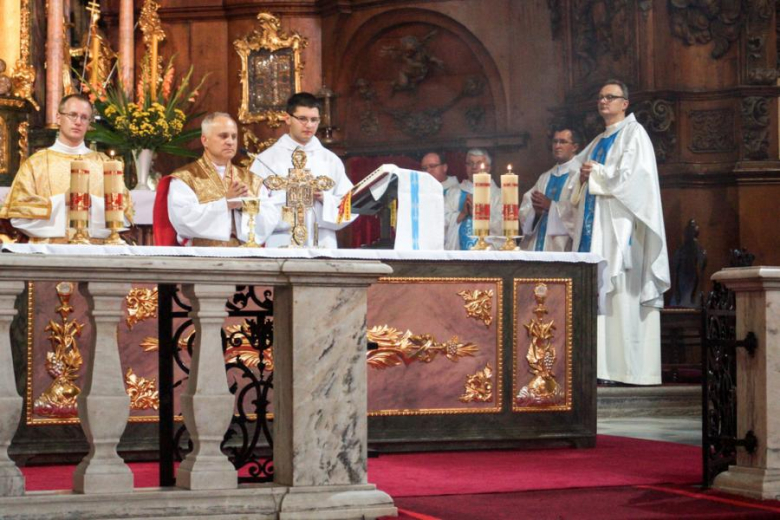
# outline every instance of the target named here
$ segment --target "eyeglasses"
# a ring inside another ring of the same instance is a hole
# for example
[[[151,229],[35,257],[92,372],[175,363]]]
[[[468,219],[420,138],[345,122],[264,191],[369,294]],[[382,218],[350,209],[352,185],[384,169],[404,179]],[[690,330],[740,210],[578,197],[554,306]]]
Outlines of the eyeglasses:
[[[320,123],[321,119],[318,117],[309,118],[305,116],[298,116],[290,114],[291,117],[297,120],[302,124],[304,125],[308,124],[317,125]]]
[[[559,144],[561,145],[572,144],[572,141],[561,139],[553,139],[552,142],[553,145],[557,145]]]
[[[606,95],[597,96],[596,101],[598,102],[605,101],[610,104],[613,100],[618,99],[628,99],[624,96],[614,95],[610,94],[606,94]]]
[[[438,164],[423,165],[422,168],[426,170],[431,170],[439,167],[443,165],[440,163],[436,163]]]
[[[72,123],[76,123],[78,121],[85,123],[91,122],[92,118],[89,116],[84,115],[73,112],[71,113],[67,113],[59,112],[60,115],[64,116],[69,119]]]

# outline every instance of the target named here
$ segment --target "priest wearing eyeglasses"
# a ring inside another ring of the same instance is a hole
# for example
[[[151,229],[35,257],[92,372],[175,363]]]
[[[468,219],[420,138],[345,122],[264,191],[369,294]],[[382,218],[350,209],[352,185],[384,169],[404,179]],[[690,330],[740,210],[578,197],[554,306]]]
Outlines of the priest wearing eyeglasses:
[[[89,227],[88,231],[91,238],[100,240],[108,237],[110,232],[105,226],[103,187],[103,162],[110,159],[105,154],[93,151],[85,145],[84,139],[93,115],[93,108],[88,98],[80,94],[71,94],[63,98],[58,106],[57,122],[59,130],[55,143],[50,147],[34,154],[23,163],[14,179],[12,186],[0,213],[0,218],[10,219],[12,225],[30,238],[30,243],[67,243],[70,232],[65,198],[70,186],[71,162],[75,160],[84,161],[89,164],[89,189],[91,201]],[[125,192],[125,217],[129,225],[132,217],[132,204],[129,193]]]
[[[341,202],[354,185],[347,176],[342,161],[333,153],[325,148],[315,135],[321,119],[321,105],[318,99],[310,93],[302,92],[289,97],[286,108],[285,121],[289,131],[269,148],[257,156],[249,169],[263,180],[272,175],[287,177],[289,170],[294,167],[292,159],[293,152],[299,149],[306,153],[306,167],[314,177],[326,176],[334,181],[334,187],[324,191],[317,191],[314,196],[313,217],[306,216],[307,246],[313,246],[316,235],[320,247],[334,249],[338,247],[336,232],[351,223],[358,215],[339,218]],[[282,190],[268,192],[264,189],[262,194],[268,194],[268,199],[261,202],[261,210],[257,220],[257,232],[259,237],[265,237],[266,247],[282,247],[290,244],[290,222],[284,218],[282,209],[286,201],[286,193]],[[316,221],[317,229],[313,229]]]
[[[625,114],[629,104],[628,88],[622,81],[607,80],[597,96],[597,108],[607,128],[583,150],[578,159],[582,164],[579,174],[572,177],[572,203],[577,207],[572,251],[596,253],[607,260],[607,270],[604,277],[606,299],[602,304],[597,329],[597,375],[602,380],[640,385],[661,384],[660,309],[663,305],[663,293],[671,286],[657,166],[653,145],[646,131],[633,115]]]

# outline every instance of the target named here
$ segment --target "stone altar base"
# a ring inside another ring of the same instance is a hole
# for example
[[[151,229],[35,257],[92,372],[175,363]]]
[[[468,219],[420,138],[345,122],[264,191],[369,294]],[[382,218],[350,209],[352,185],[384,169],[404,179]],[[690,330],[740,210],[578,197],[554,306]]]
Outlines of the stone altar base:
[[[300,519],[335,520],[370,519],[397,514],[391,498],[371,485],[338,486],[325,490],[321,487],[305,488],[291,488],[269,484],[240,485],[235,490],[201,490],[196,493],[186,490],[153,488],[137,489],[131,493],[92,495],[84,495],[67,492],[32,492],[23,497],[0,497],[0,508],[3,520],[29,520],[47,518],[90,520],[108,520],[152,518],[160,520],[197,518],[227,520],[252,520]]]
[[[736,494],[762,500],[780,500],[780,470],[773,469],[730,466],[728,471],[717,476],[714,481],[715,488],[726,493]]]

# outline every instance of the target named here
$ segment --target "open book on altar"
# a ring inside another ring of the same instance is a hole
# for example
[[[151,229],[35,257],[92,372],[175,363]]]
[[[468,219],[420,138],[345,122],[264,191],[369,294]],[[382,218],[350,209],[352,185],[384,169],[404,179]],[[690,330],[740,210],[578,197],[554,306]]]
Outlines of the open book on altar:
[[[395,250],[442,250],[444,243],[444,207],[442,184],[426,172],[404,169],[392,164],[386,164],[381,166],[354,186],[352,190],[352,212],[364,215],[373,215],[397,199]]]

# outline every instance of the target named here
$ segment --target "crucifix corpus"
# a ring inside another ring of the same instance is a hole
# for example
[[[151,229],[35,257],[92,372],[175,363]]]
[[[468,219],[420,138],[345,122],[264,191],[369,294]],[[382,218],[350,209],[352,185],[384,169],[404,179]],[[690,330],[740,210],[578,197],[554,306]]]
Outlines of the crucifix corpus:
[[[315,191],[325,191],[334,187],[336,183],[330,178],[323,175],[315,177],[305,167],[307,160],[306,153],[301,149],[296,149],[292,155],[293,168],[289,169],[287,178],[275,174],[267,177],[264,181],[264,185],[270,190],[284,190],[286,194],[286,202],[282,212],[287,214],[292,213],[293,219],[291,233],[291,247],[303,247],[307,244],[308,234],[305,218],[307,210],[313,207]]]

